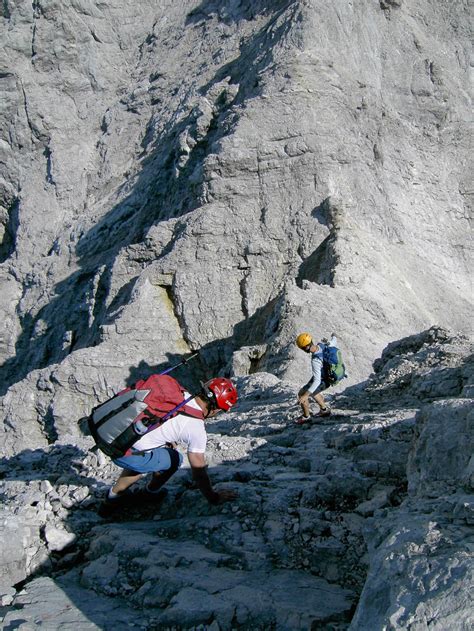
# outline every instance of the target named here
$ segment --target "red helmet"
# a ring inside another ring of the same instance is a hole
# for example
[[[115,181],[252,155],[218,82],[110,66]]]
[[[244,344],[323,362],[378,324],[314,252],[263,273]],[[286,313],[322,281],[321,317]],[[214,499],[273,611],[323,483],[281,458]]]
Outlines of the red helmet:
[[[213,378],[204,384],[204,390],[208,399],[213,407],[218,408],[227,412],[236,403],[238,398],[237,391],[233,383],[229,379],[223,378]]]

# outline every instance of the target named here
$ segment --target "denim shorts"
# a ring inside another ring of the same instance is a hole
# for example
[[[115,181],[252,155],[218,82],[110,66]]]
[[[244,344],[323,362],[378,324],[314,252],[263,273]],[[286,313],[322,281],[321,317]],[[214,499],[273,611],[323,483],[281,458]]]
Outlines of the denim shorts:
[[[131,455],[121,457],[113,460],[116,465],[125,469],[128,469],[138,473],[163,472],[171,468],[171,460],[169,450],[163,447],[159,447],[149,451],[132,453]],[[179,466],[181,466],[183,458],[181,454],[177,452],[179,456]]]

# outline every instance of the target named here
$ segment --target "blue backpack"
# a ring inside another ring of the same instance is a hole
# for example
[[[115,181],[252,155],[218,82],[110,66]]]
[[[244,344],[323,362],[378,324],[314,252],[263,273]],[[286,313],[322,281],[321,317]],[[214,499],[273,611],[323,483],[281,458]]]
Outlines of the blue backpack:
[[[323,379],[327,385],[331,385],[335,384],[347,376],[345,370],[345,366],[342,360],[342,355],[340,349],[334,346],[325,345],[323,351]]]

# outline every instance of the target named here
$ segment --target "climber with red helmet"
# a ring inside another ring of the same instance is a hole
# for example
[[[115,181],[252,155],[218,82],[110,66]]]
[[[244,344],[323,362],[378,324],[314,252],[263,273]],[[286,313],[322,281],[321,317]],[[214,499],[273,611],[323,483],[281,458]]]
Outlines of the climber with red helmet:
[[[202,385],[200,393],[194,397],[187,392],[183,392],[186,404],[173,416],[141,436],[124,455],[113,459],[114,463],[124,469],[115,483],[110,489],[99,509],[99,516],[108,517],[122,505],[133,503],[139,503],[143,500],[159,503],[166,497],[167,491],[162,487],[181,466],[183,458],[176,448],[177,443],[186,449],[194,483],[210,504],[219,504],[236,499],[237,493],[230,489],[215,490],[212,485],[207,470],[205,455],[207,439],[205,421],[222,411],[228,412],[237,402],[237,391],[231,380],[224,378],[213,378]],[[148,472],[152,474],[150,481],[141,491],[128,488]]]

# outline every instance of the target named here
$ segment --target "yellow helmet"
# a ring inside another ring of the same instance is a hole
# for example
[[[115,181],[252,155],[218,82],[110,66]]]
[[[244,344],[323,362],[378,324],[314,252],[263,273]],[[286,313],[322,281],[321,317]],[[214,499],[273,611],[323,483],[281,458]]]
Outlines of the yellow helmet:
[[[297,336],[296,341],[297,346],[301,349],[303,349],[312,344],[312,338],[310,334],[305,332],[303,332]]]

